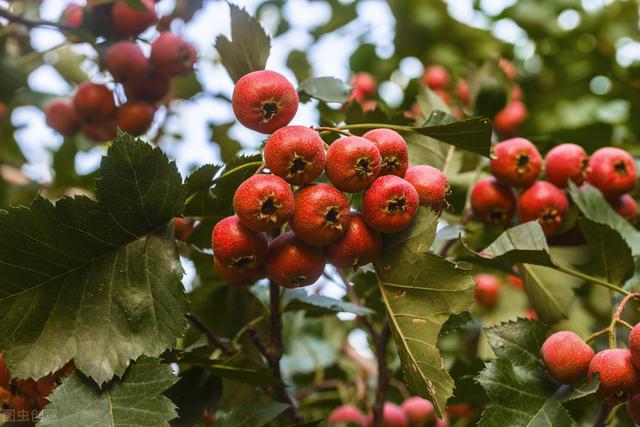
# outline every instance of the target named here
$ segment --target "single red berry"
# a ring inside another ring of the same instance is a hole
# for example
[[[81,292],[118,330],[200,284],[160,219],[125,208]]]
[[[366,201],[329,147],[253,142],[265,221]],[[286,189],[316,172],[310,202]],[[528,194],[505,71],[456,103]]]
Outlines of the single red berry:
[[[377,89],[377,83],[375,79],[371,74],[364,72],[360,72],[355,75],[351,81],[352,91],[351,98],[357,101],[361,102],[370,97],[374,96]]]
[[[382,235],[368,226],[360,213],[352,212],[350,218],[349,224],[344,233],[340,238],[325,248],[325,252],[330,263],[339,268],[354,268],[368,264],[378,258],[382,251],[383,243]]]
[[[420,199],[420,205],[430,207],[437,213],[441,212],[446,207],[446,201],[445,199],[449,189],[447,179],[443,172],[434,167],[426,165],[420,165],[416,166],[411,166],[407,171],[404,177],[417,191]]]
[[[79,131],[81,124],[78,116],[72,102],[67,99],[56,99],[49,102],[44,108],[46,124],[62,135],[68,137],[75,135]]]
[[[60,18],[60,22],[67,27],[72,28],[77,28],[81,27],[83,23],[84,13],[83,7],[81,5],[72,3],[66,6],[62,13]]]
[[[627,193],[620,196],[616,199],[609,202],[613,209],[622,217],[635,224],[638,213],[638,207],[637,203],[631,195]]]
[[[589,169],[587,177],[587,181],[601,191],[606,198],[610,199],[614,199],[619,196],[630,191],[634,186],[636,178],[636,170],[633,157],[627,151],[614,147],[604,147],[594,152],[589,161]]]
[[[187,73],[192,69],[197,57],[197,51],[192,45],[184,40],[178,35],[168,32],[162,32],[152,44],[150,57],[150,61],[156,71],[161,74],[170,77]]]
[[[445,410],[448,417],[455,419],[468,418],[472,416],[473,412],[473,408],[468,404],[457,404],[453,405],[449,405]],[[446,422],[447,421],[441,420],[442,421]],[[448,422],[446,425],[448,426]]]
[[[36,383],[37,389],[40,395],[44,397],[49,396],[53,391],[53,390],[57,385],[57,380],[53,375],[49,374],[37,380]]]
[[[385,402],[383,406],[383,427],[409,427],[409,419],[407,415],[400,406],[389,402]],[[367,427],[374,427],[374,418],[371,412],[368,417],[367,423]]]
[[[640,423],[640,394],[636,394],[628,400],[626,405],[628,414],[631,419],[636,425]]]
[[[387,175],[378,178],[374,182],[364,193],[362,204],[362,210],[363,218],[370,227],[377,231],[384,233],[396,233],[404,229],[409,226],[415,215],[419,204],[419,196],[417,191],[410,183],[403,179],[393,175]]]
[[[414,396],[404,400],[401,406],[409,419],[411,426],[426,426],[430,425],[434,422],[436,417],[433,404],[430,401],[417,396]]]
[[[259,174],[251,177],[242,183],[235,192],[233,200],[233,207],[235,212],[246,227],[256,231],[269,231],[287,222],[294,215],[294,195],[288,184],[280,177],[273,175]]]
[[[630,352],[634,366],[640,371],[640,322],[633,327],[633,328],[629,335],[628,340],[628,348]]]
[[[434,90],[439,89],[443,89],[447,86],[449,77],[448,71],[440,65],[429,66],[426,70],[423,77],[423,81],[430,89]]]
[[[594,356],[594,352],[592,348],[585,343],[579,336],[572,332],[568,331],[561,331],[553,334],[546,339],[541,348],[541,352],[543,360],[551,376],[557,381],[562,384],[574,384],[586,378],[589,368],[590,363]]]
[[[115,115],[116,109],[113,93],[104,85],[87,82],[80,84],[73,99],[73,103],[77,114],[86,122],[99,122],[111,118]]]
[[[325,257],[321,247],[309,245],[303,241],[292,232],[287,232],[271,241],[269,245],[265,266],[269,278],[279,285],[286,288],[295,288],[310,285],[316,282],[323,272],[325,264]]]
[[[461,80],[458,82],[457,89],[457,94],[460,101],[464,106],[469,105],[471,101],[469,85],[468,84],[465,80]]]
[[[273,71],[263,70],[249,73],[239,79],[235,86],[232,97],[232,104],[234,113],[241,124],[248,128],[261,133],[269,134],[286,125],[291,121],[297,112],[299,100],[297,92],[293,85],[282,75]]]
[[[539,222],[546,236],[550,236],[558,232],[561,226],[569,207],[568,199],[564,193],[552,184],[544,181],[539,181],[522,193],[518,199],[517,206],[518,218],[521,223],[536,220]]]
[[[145,10],[139,10],[131,6],[124,0],[114,2],[112,10],[112,22],[117,33],[122,36],[135,36],[141,33],[153,24],[157,22],[158,18],[155,10],[155,6],[153,0],[140,0]]]
[[[496,131],[504,135],[512,135],[528,116],[528,112],[525,104],[517,100],[512,100],[500,111],[496,115],[493,120],[493,124]]]
[[[257,267],[265,260],[268,244],[267,236],[263,233],[253,231],[243,225],[240,221],[238,217],[234,215],[223,219],[216,224],[213,230],[212,237],[212,246],[215,258],[224,266],[231,269],[241,271],[246,271]]]
[[[380,173],[381,167],[381,158],[379,150],[374,143],[367,139],[361,137],[353,136],[338,139],[332,143],[327,152],[326,174],[328,178],[334,186],[342,191],[353,193],[359,192],[370,186]]]
[[[109,118],[99,122],[95,122],[85,123],[82,127],[83,132],[87,138],[95,142],[104,142],[112,140],[117,136],[117,123],[113,118]]]
[[[409,166],[408,151],[408,147],[406,142],[400,134],[390,129],[380,128],[369,131],[362,136],[373,142],[378,149],[381,157],[381,168],[380,175],[395,175],[403,178]]]
[[[166,77],[161,75],[155,71],[151,71],[145,78],[133,80],[128,82],[124,85],[125,93],[129,100],[141,100],[152,104],[160,101],[170,92],[170,80]]]
[[[104,63],[106,68],[116,81],[124,83],[132,80],[144,78],[149,73],[149,63],[141,48],[135,42],[127,41],[120,41],[108,48],[104,57]]]
[[[524,282],[521,276],[520,276],[513,274],[508,274],[507,276],[507,280],[509,284],[513,286],[514,288],[522,290],[524,289]]]
[[[481,179],[475,183],[471,191],[470,199],[472,212],[479,221],[486,224],[504,225],[510,222],[514,216],[516,204],[516,197],[513,189],[505,185],[501,184],[493,177],[487,177]]]
[[[295,207],[293,219],[289,222],[291,227],[298,237],[309,244],[322,246],[330,244],[339,238],[346,231],[350,217],[350,205],[344,194],[331,185],[318,183],[305,186],[295,192]]]
[[[592,358],[588,371],[588,377],[590,381],[595,373],[599,374],[600,385],[597,391],[597,395],[606,402],[617,403],[625,401],[633,394],[637,391],[640,378],[632,362],[631,353],[626,349],[607,349],[599,352]]]
[[[155,109],[150,105],[144,102],[138,101],[131,101],[123,105],[118,109],[117,116],[117,124],[120,129],[134,136],[139,136],[145,134],[150,127],[153,121],[155,113]]]
[[[350,405],[343,405],[334,409],[330,414],[327,420],[327,424],[330,425],[340,424],[341,425],[347,424],[348,425],[355,425],[363,427],[367,423],[367,418],[357,407]]]
[[[553,148],[546,154],[545,169],[547,180],[560,188],[566,188],[570,179],[577,185],[581,185],[584,181],[588,169],[589,159],[585,151],[581,146],[574,144],[564,143]]]
[[[326,161],[326,153],[323,141],[316,131],[302,126],[286,126],[275,131],[266,141],[264,151],[265,166],[274,174],[284,179],[292,185],[302,185],[312,182],[322,174]]]
[[[515,65],[513,63],[506,59],[500,59],[498,65],[510,80],[515,80],[517,76],[517,73]]]
[[[263,264],[260,264],[254,268],[245,268],[240,270],[238,269],[228,267],[224,265],[216,258],[214,258],[214,268],[219,277],[225,282],[230,285],[249,285],[266,277],[266,271]]]
[[[479,274],[475,276],[476,283],[475,292],[475,299],[479,305],[490,308],[496,305],[499,292],[499,282],[496,276],[489,274]]]
[[[537,313],[534,309],[530,308],[526,310],[525,313],[526,318],[533,320],[537,320],[539,318]]]
[[[541,171],[542,161],[541,157],[536,147],[529,141],[523,138],[514,138],[498,143],[494,148],[494,153],[495,157],[491,160],[490,165],[491,172],[501,184],[516,187],[527,187],[533,184],[537,179]]]
[[[174,232],[176,239],[183,241],[187,240],[193,231],[194,225],[195,222],[193,218],[176,218],[174,225]]]

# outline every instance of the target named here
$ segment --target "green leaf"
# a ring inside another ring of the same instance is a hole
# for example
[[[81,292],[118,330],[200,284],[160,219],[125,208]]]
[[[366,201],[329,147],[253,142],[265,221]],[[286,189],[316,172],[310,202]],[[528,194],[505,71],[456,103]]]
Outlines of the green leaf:
[[[180,379],[170,388],[164,393],[177,407],[178,418],[171,422],[172,427],[187,427],[200,420],[205,409],[214,414],[218,402],[222,394],[222,383],[221,379],[208,373],[205,369],[198,367],[194,367],[181,373]]]
[[[347,101],[351,92],[351,87],[341,80],[333,77],[319,77],[305,80],[299,86],[298,91],[303,102],[310,98],[314,98],[324,102],[331,102],[342,103]]]
[[[490,155],[492,127],[490,120],[478,117],[455,121],[451,121],[451,116],[439,110],[433,110],[426,123],[422,126],[414,129],[418,133],[439,140],[471,152],[487,157]]]
[[[511,228],[502,233],[493,243],[481,252],[477,254],[483,258],[499,262],[504,262],[509,264],[520,263],[526,263],[551,267],[555,267],[555,262],[551,259],[547,242],[541,227],[538,222],[532,221]]]
[[[261,70],[265,68],[271,46],[271,42],[269,37],[256,19],[248,14],[246,10],[229,2],[231,21],[231,41],[225,35],[220,35],[216,38],[215,47],[220,55],[220,60],[234,82],[238,81],[242,76],[250,72]]]
[[[211,134],[211,141],[218,145],[220,149],[220,155],[223,162],[227,163],[233,160],[242,148],[242,144],[229,136],[229,130],[236,122],[231,120],[231,122],[216,124],[210,124],[209,127]]]
[[[40,196],[28,207],[16,207],[0,215],[0,278],[0,347],[4,352],[7,365],[15,376],[38,378],[58,369],[72,358],[82,372],[101,383],[116,375],[122,375],[131,360],[143,354],[155,356],[174,344],[176,337],[184,333],[186,300],[180,280],[182,272],[170,221],[180,215],[184,200],[184,190],[176,166],[158,149],[125,135],[120,135],[102,160],[96,192],[98,203],[86,197],[62,198],[55,205]]]
[[[201,83],[199,80],[194,70],[185,75],[174,76],[171,80],[172,92],[176,99],[189,99],[202,92],[203,88]]]
[[[568,317],[569,311],[574,298],[574,287],[578,286],[582,281],[576,278],[547,267],[528,264],[522,264],[521,267],[523,274],[526,292],[529,298],[530,303],[535,310],[539,318],[546,323],[552,324]]]
[[[286,289],[283,294],[283,305],[286,311],[292,311],[305,310],[308,315],[320,315],[333,314],[341,312],[346,312],[356,314],[361,316],[365,316],[373,313],[373,311],[365,307],[356,305],[342,300],[314,294],[308,295],[304,289]]]
[[[51,403],[43,411],[41,421],[36,425],[40,427],[51,426],[94,426],[98,427],[139,426],[167,426],[169,421],[176,417],[175,405],[163,394],[177,379],[166,365],[161,365],[157,359],[143,357],[132,363],[120,380],[108,383],[101,391],[94,383],[79,372],[75,372],[58,387],[48,399]]]
[[[620,234],[608,225],[600,223],[587,219],[580,219],[578,223],[583,235],[587,242],[591,251],[599,262],[602,268],[602,275],[608,282],[617,285],[623,283],[630,275],[633,271],[634,267],[634,261],[631,253],[631,249]]]
[[[263,403],[246,405],[239,407],[224,415],[220,418],[216,420],[216,427],[261,427],[273,420],[285,411],[289,405],[280,403],[272,402],[274,403]]]

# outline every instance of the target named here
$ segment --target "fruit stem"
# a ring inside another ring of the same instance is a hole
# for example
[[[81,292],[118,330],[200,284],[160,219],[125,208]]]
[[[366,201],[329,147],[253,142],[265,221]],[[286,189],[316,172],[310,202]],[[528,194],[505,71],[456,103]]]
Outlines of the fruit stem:
[[[237,351],[219,337],[212,332],[197,316],[192,313],[187,313],[185,316],[196,328],[206,336],[209,343],[219,348],[225,355],[230,356],[234,355]]]
[[[394,130],[401,132],[415,132],[415,128],[410,126],[397,125],[378,123],[364,123],[362,124],[354,124],[339,126],[335,129],[343,130],[360,129],[369,129],[384,128]]]
[[[598,337],[608,333],[609,332],[609,328],[607,327],[608,328],[604,328],[590,335],[585,341],[587,344],[589,343]]]
[[[592,276],[586,274],[572,269],[564,266],[559,265],[555,268],[562,272],[584,280],[592,283],[597,285],[605,287],[611,290],[622,294],[626,296],[630,295],[631,292],[596,277]]]
[[[263,162],[261,161],[253,161],[255,162],[251,162],[243,164],[226,171],[218,177],[213,180],[214,185],[217,182],[221,179],[231,174],[243,169],[251,167],[258,166],[258,170],[262,165],[263,167]]]
[[[347,136],[353,136],[353,134],[347,131],[343,130],[339,128],[329,127],[311,127],[311,129],[320,132],[333,132],[341,134]]]

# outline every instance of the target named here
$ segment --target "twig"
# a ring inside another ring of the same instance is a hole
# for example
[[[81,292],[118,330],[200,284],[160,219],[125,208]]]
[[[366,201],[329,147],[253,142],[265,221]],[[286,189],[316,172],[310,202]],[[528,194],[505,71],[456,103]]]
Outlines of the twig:
[[[340,134],[347,136],[354,136],[351,132],[336,128],[330,127],[311,127],[311,129],[320,132],[332,132]]]
[[[260,354],[266,358],[268,358],[268,353],[266,348],[262,341],[258,335],[256,330],[255,325],[251,324],[246,328],[249,338]]]
[[[192,313],[187,313],[185,316],[192,324],[206,336],[210,344],[214,345],[220,349],[224,354],[229,356],[233,355],[237,352],[219,337],[212,332],[201,320]]]
[[[355,304],[359,306],[364,306],[357,294],[353,288],[349,279],[344,273],[341,269],[337,268],[336,270],[344,286],[348,296],[351,301]],[[369,321],[365,316],[358,316],[358,318],[362,323],[371,335],[375,342],[378,338],[378,334]]]
[[[62,24],[50,21],[42,20],[31,19],[18,15],[14,14],[5,8],[0,8],[0,17],[4,18],[11,22],[20,24],[25,26],[29,28],[40,27],[48,27],[65,30],[75,30],[76,28]]]
[[[376,352],[378,372],[378,376],[376,396],[373,409],[374,419],[374,427],[383,427],[383,409],[386,398],[389,381],[386,356],[387,356],[387,347],[390,336],[390,328],[389,323],[385,317],[382,329],[377,338],[376,343]]]

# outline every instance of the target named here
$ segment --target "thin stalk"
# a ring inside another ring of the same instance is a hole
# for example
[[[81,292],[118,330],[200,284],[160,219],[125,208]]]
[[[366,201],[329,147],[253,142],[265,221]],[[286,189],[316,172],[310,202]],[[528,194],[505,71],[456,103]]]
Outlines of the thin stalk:
[[[625,290],[604,280],[586,274],[563,266],[557,266],[557,269],[562,272],[595,284],[601,286],[605,287],[611,290],[622,294],[626,296],[631,294],[631,292]]]

